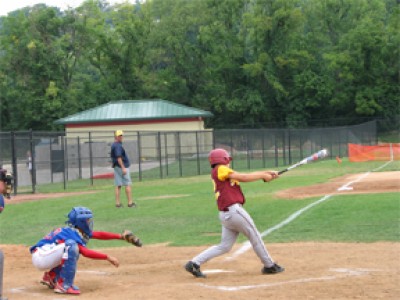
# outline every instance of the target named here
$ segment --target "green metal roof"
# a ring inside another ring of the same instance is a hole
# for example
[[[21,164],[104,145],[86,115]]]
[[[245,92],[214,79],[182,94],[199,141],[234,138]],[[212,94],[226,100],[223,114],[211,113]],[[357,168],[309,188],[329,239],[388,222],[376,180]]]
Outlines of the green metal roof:
[[[164,119],[175,119],[201,117],[209,117],[214,116],[210,112],[159,99],[154,100],[123,100],[112,102],[78,113],[59,119],[54,122],[57,124],[67,124],[82,123],[103,122],[130,121]]]

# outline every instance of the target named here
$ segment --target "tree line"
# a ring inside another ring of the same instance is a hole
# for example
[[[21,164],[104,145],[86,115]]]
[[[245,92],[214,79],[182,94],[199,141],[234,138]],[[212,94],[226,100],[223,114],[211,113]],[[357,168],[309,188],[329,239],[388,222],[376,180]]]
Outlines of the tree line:
[[[399,77],[400,73],[400,3],[396,0],[149,0],[142,2],[109,5],[105,0],[87,0],[78,7],[62,11],[58,8],[40,4],[18,10],[0,18],[0,130],[60,130],[54,120],[115,100],[148,99],[159,98],[210,111],[215,115],[206,124],[213,128],[264,127],[274,124],[295,128],[307,127],[317,120],[345,120],[349,125],[361,119],[381,118],[386,119],[400,115]]]

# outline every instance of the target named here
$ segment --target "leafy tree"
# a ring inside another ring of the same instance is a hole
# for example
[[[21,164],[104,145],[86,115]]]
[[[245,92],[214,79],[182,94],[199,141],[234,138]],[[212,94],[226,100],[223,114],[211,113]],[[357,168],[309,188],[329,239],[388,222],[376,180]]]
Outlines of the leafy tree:
[[[207,20],[204,1],[171,0],[156,0],[149,3],[149,8],[153,19],[146,56],[146,69],[144,75],[145,93],[151,97],[155,97],[166,98],[182,104],[197,106],[202,106],[205,102],[199,103],[201,91],[199,90],[202,86],[205,68],[203,60],[204,53],[198,40],[199,32],[203,23]]]
[[[51,121],[71,112],[67,109],[69,105],[62,106],[63,100],[72,79],[79,50],[75,40],[76,35],[73,27],[74,19],[69,15],[61,15],[58,9],[39,5],[29,10],[23,10],[4,19],[1,36],[3,55],[1,59],[1,68],[6,75],[4,84],[2,86],[2,101],[4,105],[2,111],[4,124],[2,129],[25,129],[32,128],[46,130],[54,128]]]
[[[148,35],[149,25],[148,17],[146,11],[138,5],[132,5],[128,3],[121,4],[114,7],[108,7],[105,1],[87,1],[78,10],[84,21],[84,26],[82,29],[86,37],[85,44],[85,57],[93,67],[95,67],[101,76],[101,83],[108,85],[109,93],[107,101],[115,99],[128,99],[138,97],[142,92],[142,82],[140,76],[144,63],[143,59],[146,51],[146,40]]]
[[[393,60],[382,54],[382,50],[392,53],[396,51],[390,44],[388,48],[387,41],[393,38],[390,33],[390,28],[386,22],[387,15],[385,3],[381,1],[356,0],[358,1],[326,1],[326,6],[320,11],[325,14],[319,18],[326,23],[322,26],[327,30],[331,43],[323,57],[334,90],[330,103],[334,114],[348,117],[361,116],[380,116],[383,110],[381,103],[385,102],[387,98],[398,99],[393,91],[388,94],[388,87],[396,83],[392,79],[394,74],[388,75],[388,70],[394,70]]]
[[[400,114],[399,54],[400,36],[400,10],[398,0],[150,0],[133,4],[127,3],[110,6],[106,0],[86,0],[80,7],[62,12],[57,8],[41,4],[15,11],[0,19],[0,126],[2,130],[21,130],[31,128],[35,130],[63,129],[52,124],[54,120],[113,100],[145,98],[162,98],[214,112],[209,127],[261,127],[273,124],[280,126],[303,127],[330,119],[356,123],[361,118],[394,118]]]

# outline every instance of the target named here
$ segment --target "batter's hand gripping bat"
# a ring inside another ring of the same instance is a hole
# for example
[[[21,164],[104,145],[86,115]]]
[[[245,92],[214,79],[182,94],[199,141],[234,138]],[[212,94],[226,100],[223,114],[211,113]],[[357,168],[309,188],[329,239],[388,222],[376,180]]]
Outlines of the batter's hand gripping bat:
[[[317,160],[322,159],[328,156],[328,151],[325,149],[323,149],[305,158],[299,162],[295,164],[294,164],[287,168],[278,172],[278,175],[280,175],[283,173],[302,165],[304,165]]]

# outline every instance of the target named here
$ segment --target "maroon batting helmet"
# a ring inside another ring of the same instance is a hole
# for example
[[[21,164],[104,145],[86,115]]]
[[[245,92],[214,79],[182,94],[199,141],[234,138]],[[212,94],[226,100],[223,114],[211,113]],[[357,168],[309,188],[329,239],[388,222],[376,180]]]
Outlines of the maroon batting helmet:
[[[218,164],[228,164],[231,160],[232,162],[232,158],[229,153],[225,150],[221,148],[218,148],[211,151],[210,152],[208,157],[211,166]]]

